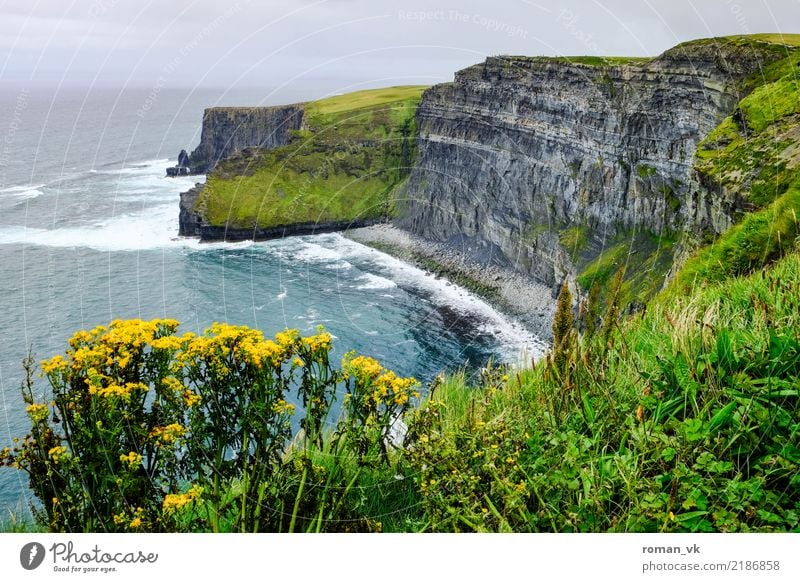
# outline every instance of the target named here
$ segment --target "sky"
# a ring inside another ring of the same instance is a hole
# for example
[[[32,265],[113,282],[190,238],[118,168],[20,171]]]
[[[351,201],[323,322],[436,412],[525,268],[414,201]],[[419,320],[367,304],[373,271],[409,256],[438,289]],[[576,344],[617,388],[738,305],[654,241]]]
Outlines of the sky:
[[[100,87],[157,89],[168,88],[267,87],[313,93],[309,97],[368,87],[415,83],[426,84],[451,80],[454,72],[490,55],[507,54],[566,56],[575,55],[656,55],[680,42],[702,37],[763,32],[800,32],[800,0],[492,0],[223,0],[27,0],[3,0],[0,4],[0,86]]]

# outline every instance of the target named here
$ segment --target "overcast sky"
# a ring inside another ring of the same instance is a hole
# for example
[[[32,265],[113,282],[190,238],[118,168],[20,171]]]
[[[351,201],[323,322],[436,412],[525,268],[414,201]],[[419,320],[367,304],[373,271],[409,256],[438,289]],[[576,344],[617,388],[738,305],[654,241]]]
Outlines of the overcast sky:
[[[450,80],[455,70],[497,54],[554,55],[655,55],[684,40],[710,36],[764,32],[800,32],[800,0],[498,0],[263,0],[160,0],[6,0],[0,3],[0,84],[47,85],[166,87],[315,87],[328,91],[407,83],[430,83]]]

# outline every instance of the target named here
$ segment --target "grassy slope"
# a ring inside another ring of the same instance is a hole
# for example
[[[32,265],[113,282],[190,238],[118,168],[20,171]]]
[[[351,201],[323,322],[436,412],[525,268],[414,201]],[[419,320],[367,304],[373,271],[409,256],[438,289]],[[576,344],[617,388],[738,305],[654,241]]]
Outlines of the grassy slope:
[[[306,222],[344,221],[385,216],[390,212],[389,193],[406,175],[413,160],[415,127],[414,112],[424,87],[409,86],[362,91],[325,99],[305,105],[305,129],[297,132],[290,145],[267,151],[257,151],[233,157],[225,161],[208,177],[207,184],[198,202],[198,207],[211,224],[238,227],[269,227]]]
[[[486,391],[472,390],[462,376],[452,377],[434,393],[434,406],[440,416],[426,435],[431,445],[414,462],[421,480],[442,484],[436,491],[421,491],[430,529],[598,531],[709,531],[788,530],[800,528],[800,407],[797,388],[800,383],[800,254],[795,251],[765,271],[693,291],[690,295],[652,304],[645,316],[628,320],[606,338],[601,331],[593,341],[577,340],[569,347],[566,369],[544,364],[518,373]],[[513,447],[513,466],[503,462],[508,452],[495,459],[490,441],[499,432]],[[527,484],[524,492],[504,490],[502,483],[517,483],[520,478]],[[475,464],[463,451],[483,450],[481,464]],[[497,510],[485,513],[487,495]],[[496,468],[488,475],[484,470],[486,461]],[[456,508],[467,520],[455,520]]]

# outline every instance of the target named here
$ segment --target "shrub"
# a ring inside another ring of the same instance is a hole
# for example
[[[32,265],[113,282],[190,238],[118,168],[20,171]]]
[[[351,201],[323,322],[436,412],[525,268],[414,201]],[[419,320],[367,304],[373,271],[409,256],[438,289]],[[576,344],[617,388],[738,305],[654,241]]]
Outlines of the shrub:
[[[25,470],[41,506],[36,511],[38,519],[52,531],[287,531],[346,527],[367,529],[371,525],[348,506],[349,494],[364,468],[389,464],[389,433],[419,395],[414,378],[401,378],[369,358],[348,354],[340,371],[330,366],[331,336],[320,328],[318,334],[303,338],[295,329],[281,332],[267,340],[259,330],[217,323],[202,335],[177,335],[177,320],[118,321],[73,335],[67,351],[41,363],[52,390],[52,398],[38,402],[28,381],[23,390],[32,431],[15,449],[3,449],[0,462]],[[330,423],[338,386],[346,393],[339,419]],[[292,430],[296,405],[289,401],[295,396],[305,412]]]

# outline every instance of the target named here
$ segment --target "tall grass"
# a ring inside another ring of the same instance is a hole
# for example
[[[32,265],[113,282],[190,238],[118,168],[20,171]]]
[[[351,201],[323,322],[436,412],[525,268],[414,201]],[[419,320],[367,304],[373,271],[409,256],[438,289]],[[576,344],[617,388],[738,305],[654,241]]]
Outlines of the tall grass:
[[[658,300],[643,314],[614,327],[607,339],[599,332],[591,342],[581,337],[535,368],[519,372],[507,371],[508,380],[477,390],[456,379],[447,381],[411,423],[408,459],[417,472],[429,530],[512,531],[797,531],[800,512],[800,409],[798,399],[800,384],[800,258],[795,252],[771,268],[721,284],[699,288],[687,296]]]

